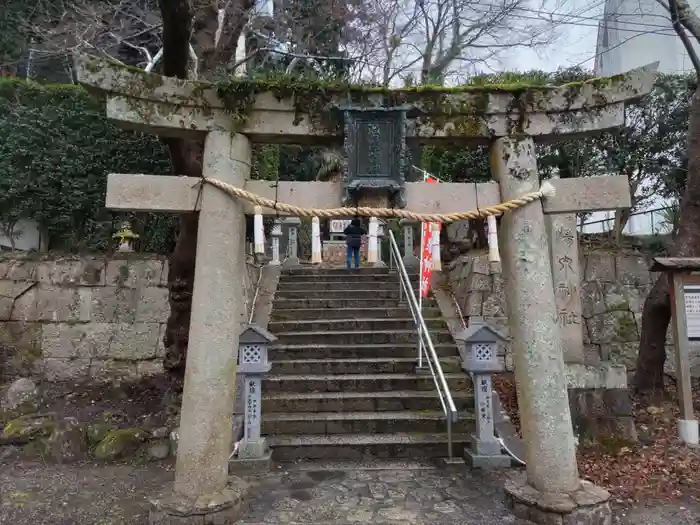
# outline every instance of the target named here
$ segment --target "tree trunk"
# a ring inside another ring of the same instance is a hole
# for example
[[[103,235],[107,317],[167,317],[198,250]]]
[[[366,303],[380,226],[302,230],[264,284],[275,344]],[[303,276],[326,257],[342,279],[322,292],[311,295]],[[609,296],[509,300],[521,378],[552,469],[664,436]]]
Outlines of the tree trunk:
[[[225,3],[225,20],[218,43],[215,37],[219,23],[218,14],[220,2],[194,6],[191,0],[158,0],[163,22],[163,75],[187,79],[191,36],[199,57],[199,65],[205,78],[214,74],[216,67],[226,69],[231,58],[235,56],[236,43],[253,5],[254,0],[238,0]],[[188,342],[197,240],[198,214],[193,212],[181,215],[180,226],[175,248],[169,259],[168,281],[170,312],[164,337],[165,354],[164,368],[173,375],[180,378],[184,377]],[[172,138],[165,140],[169,150],[174,174],[201,178],[204,143],[200,141]]]
[[[653,286],[645,301],[642,316],[642,326],[640,340],[640,347],[635,370],[634,383],[636,391],[648,394],[656,394],[664,391],[664,367],[666,356],[665,347],[667,330],[671,315],[667,276],[662,275]]]
[[[187,353],[196,252],[198,225],[198,213],[194,212],[181,215],[176,245],[169,259],[168,283],[170,312],[164,337],[165,355],[163,363],[164,369],[177,378],[183,378]],[[195,141],[176,139],[167,139],[167,144],[169,148],[173,172],[178,175],[201,177],[202,171],[201,159],[203,151],[203,144]]]
[[[638,392],[652,394],[663,388],[663,379],[665,359],[665,340],[671,315],[669,291],[666,277],[662,277],[655,284],[645,302],[642,318],[642,330],[634,380],[634,387]],[[692,257],[700,254],[700,89],[694,93],[689,112],[689,121],[687,151],[688,155],[688,167],[685,191],[681,202],[678,234],[672,246],[671,255],[675,257]]]
[[[623,231],[629,221],[631,217],[631,209],[622,209],[615,212],[614,220],[614,224],[612,232],[614,237],[613,240],[618,247],[621,245]]]

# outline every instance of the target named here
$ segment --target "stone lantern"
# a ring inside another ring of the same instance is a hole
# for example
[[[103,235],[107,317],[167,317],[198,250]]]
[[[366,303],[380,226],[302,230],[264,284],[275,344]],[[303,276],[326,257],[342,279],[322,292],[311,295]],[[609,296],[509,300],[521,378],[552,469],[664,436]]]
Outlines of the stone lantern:
[[[487,324],[480,317],[471,317],[469,327],[456,337],[459,345],[463,369],[471,374],[473,384],[476,413],[476,434],[470,437],[470,448],[464,450],[467,461],[474,467],[481,468],[502,468],[511,466],[511,460],[510,456],[502,454],[501,442],[495,437],[494,426],[494,416],[492,398],[492,374],[504,371],[498,357],[499,348],[507,340],[499,331]]]
[[[277,266],[281,265],[280,254],[280,239],[283,235],[282,228],[283,221],[278,218],[274,220],[273,226],[271,230],[271,240],[272,258],[268,265]]]
[[[238,365],[237,369],[242,379],[243,385],[243,396],[244,406],[243,437],[238,450],[238,459],[243,461],[250,460],[260,461],[269,465],[270,453],[267,447],[265,438],[261,436],[261,381],[264,375],[269,372],[271,365],[268,360],[268,346],[278,339],[267,330],[254,325],[247,325],[239,338]],[[235,470],[235,460],[233,466]]]
[[[114,239],[118,239],[119,243],[118,250],[120,252],[133,252],[133,241],[139,238],[139,235],[132,232],[130,223],[128,221],[124,221],[121,225],[120,230],[112,236]]]

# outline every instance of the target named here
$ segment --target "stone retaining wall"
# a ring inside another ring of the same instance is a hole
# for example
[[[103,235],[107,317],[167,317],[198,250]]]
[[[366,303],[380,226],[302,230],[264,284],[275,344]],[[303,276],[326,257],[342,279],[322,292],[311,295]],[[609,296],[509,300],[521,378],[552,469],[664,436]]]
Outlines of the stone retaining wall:
[[[649,262],[644,255],[638,252],[614,252],[598,250],[581,251],[580,260],[582,319],[575,321],[581,324],[585,349],[585,365],[596,366],[605,363],[625,366],[628,371],[635,370],[641,326],[642,311],[645,299],[658,275],[648,271]],[[476,253],[463,256],[452,262],[446,270],[453,293],[461,308],[464,316],[481,315],[507,330],[505,298],[507,292],[501,274],[490,274],[487,253]],[[672,373],[675,366],[671,353],[673,349],[670,328],[667,338],[667,371]],[[691,356],[692,374],[700,377],[700,349],[694,349]],[[512,371],[512,361],[507,354],[506,365]]]
[[[168,265],[166,258],[145,254],[116,254],[108,256],[47,256],[40,259],[9,257],[0,258],[0,384],[21,375],[30,375],[51,380],[127,377],[141,376],[162,370],[163,338],[169,311],[167,283]],[[251,305],[258,276],[258,270],[249,263],[245,282],[247,305]]]

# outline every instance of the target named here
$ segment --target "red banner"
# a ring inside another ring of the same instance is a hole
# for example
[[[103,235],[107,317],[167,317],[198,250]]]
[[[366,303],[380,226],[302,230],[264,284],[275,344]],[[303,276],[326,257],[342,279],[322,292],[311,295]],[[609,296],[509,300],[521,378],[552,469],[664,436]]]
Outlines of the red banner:
[[[433,265],[432,264],[432,253],[434,241],[439,243],[439,237],[433,241],[433,234],[430,222],[422,222],[422,229],[421,264],[420,276],[421,280],[420,285],[420,293],[422,297],[427,297],[430,289]],[[438,183],[438,181],[430,177],[426,177],[424,182],[431,183]],[[440,230],[438,225],[438,236]]]

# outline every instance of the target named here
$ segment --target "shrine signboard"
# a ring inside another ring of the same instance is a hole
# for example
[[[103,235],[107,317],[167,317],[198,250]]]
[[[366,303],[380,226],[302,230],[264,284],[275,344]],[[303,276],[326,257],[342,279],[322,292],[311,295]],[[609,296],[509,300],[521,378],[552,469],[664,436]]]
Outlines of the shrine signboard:
[[[700,284],[688,284],[683,286],[684,292],[685,319],[686,323],[688,340],[694,342],[700,342]]]
[[[663,272],[668,275],[671,300],[673,339],[675,347],[676,382],[680,407],[680,418],[678,422],[678,431],[681,441],[692,446],[697,446],[699,442],[699,428],[694,413],[690,364],[690,349],[691,343],[700,342],[700,258],[655,258],[649,270]]]
[[[346,227],[350,225],[351,221],[350,219],[345,220],[341,219],[337,219],[333,220],[330,220],[330,233],[343,233]]]

